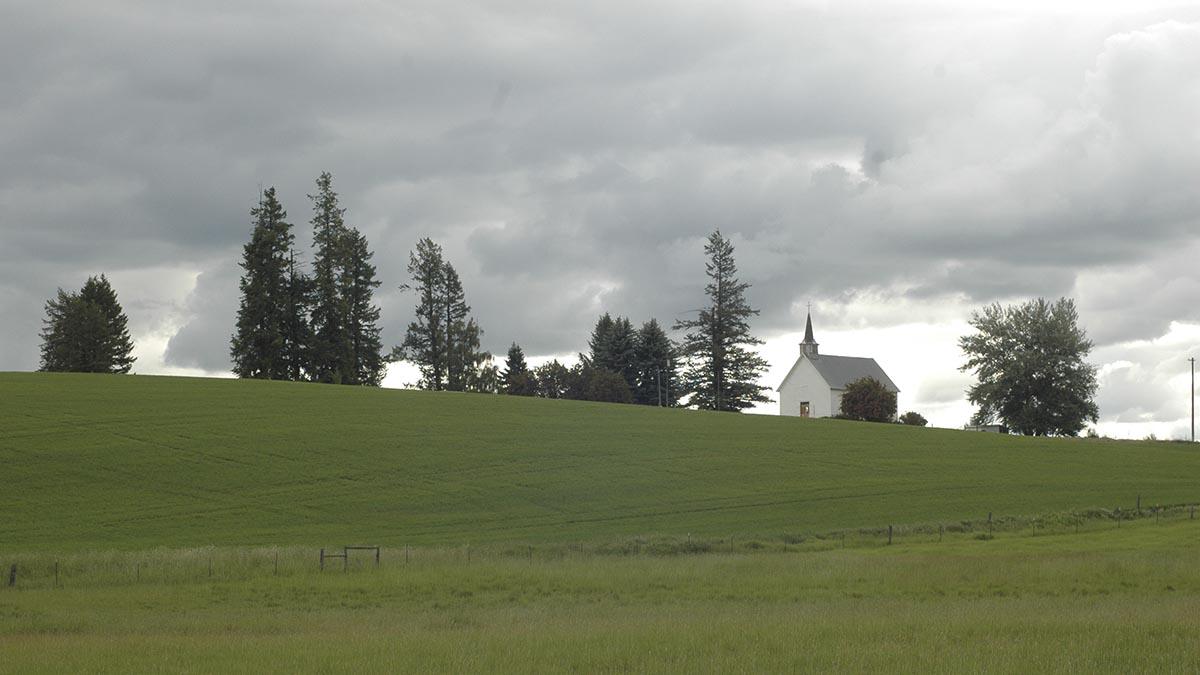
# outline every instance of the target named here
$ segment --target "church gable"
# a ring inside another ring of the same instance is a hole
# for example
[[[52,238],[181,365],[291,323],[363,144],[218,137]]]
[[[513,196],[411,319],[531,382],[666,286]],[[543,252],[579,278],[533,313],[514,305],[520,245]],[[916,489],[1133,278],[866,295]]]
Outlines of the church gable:
[[[898,393],[899,389],[886,373],[873,358],[821,355],[813,333],[811,315],[806,318],[805,339],[800,345],[800,355],[777,389],[781,415],[823,417],[834,415],[840,411],[842,393],[848,384],[864,378],[874,378],[890,391]]]

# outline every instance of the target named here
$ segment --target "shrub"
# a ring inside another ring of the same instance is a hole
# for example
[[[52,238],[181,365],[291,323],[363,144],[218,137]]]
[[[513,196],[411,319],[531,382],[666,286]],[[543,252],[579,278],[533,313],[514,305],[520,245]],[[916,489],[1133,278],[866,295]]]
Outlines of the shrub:
[[[865,421],[890,422],[895,418],[897,408],[896,394],[887,390],[883,384],[874,378],[866,377],[850,383],[846,386],[841,403],[841,413],[847,418]]]
[[[909,411],[900,416],[899,422],[906,425],[925,427],[929,422],[920,414],[913,411]]]

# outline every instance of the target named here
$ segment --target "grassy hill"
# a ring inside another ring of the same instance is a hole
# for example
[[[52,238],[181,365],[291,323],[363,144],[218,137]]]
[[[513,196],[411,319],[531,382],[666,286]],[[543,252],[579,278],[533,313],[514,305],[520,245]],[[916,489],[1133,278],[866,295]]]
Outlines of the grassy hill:
[[[0,373],[0,471],[5,479],[0,550],[30,550],[262,544],[557,542],[649,534],[766,536],[898,523],[950,521],[1000,514],[1033,514],[1094,507],[1132,506],[1139,493],[1144,504],[1193,502],[1200,499],[1200,454],[1186,444],[1039,439],[822,420],[803,420],[494,396],[362,389],[289,383],[153,377]]]

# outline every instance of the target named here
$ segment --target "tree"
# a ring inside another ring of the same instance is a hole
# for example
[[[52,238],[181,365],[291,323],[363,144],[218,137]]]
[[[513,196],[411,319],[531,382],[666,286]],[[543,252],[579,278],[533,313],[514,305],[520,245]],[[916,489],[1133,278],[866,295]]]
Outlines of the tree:
[[[250,241],[245,244],[241,264],[243,274],[239,283],[241,295],[234,334],[231,338],[230,351],[234,372],[239,378],[289,379],[294,364],[289,363],[290,351],[285,341],[291,329],[288,305],[293,291],[289,271],[292,265],[291,249],[293,237],[286,213],[277,199],[275,189],[271,186],[263,194],[258,205],[250,210],[254,223]]]
[[[349,228],[344,233],[345,266],[341,278],[341,292],[346,310],[345,334],[348,344],[347,357],[340,369],[343,384],[379,386],[383,378],[385,367],[380,336],[381,330],[378,325],[380,310],[373,302],[373,292],[381,283],[376,278],[376,269],[370,262],[373,254],[365,237],[355,228]]]
[[[124,374],[129,372],[135,359],[132,355],[133,345],[127,326],[128,321],[113,289],[105,276],[89,277],[79,293],[66,293],[60,287],[55,297],[46,302],[46,317],[43,322],[40,370],[48,372],[83,372]]]
[[[480,337],[483,332],[469,315],[470,308],[465,301],[465,293],[456,270],[450,263],[443,261],[441,306],[446,333],[444,342],[446,353],[446,389],[453,391],[467,391],[469,381],[476,377],[478,369],[486,361],[490,361],[491,354],[480,350]]]
[[[768,364],[748,347],[764,343],[750,334],[748,320],[759,311],[752,309],[745,298],[745,292],[751,285],[738,280],[733,245],[716,230],[709,238],[704,250],[707,256],[706,271],[709,281],[705,288],[709,299],[708,307],[701,309],[697,319],[677,322],[673,328],[687,330],[682,347],[689,363],[683,377],[684,392],[692,394],[689,403],[699,408],[722,411],[739,411],[759,402],[770,402],[763,392],[767,388],[757,384],[758,378],[766,371]]]
[[[571,371],[556,359],[537,367],[533,371],[533,376],[536,386],[536,395],[543,398],[558,399],[567,398],[570,385]]]
[[[889,422],[895,419],[897,408],[896,394],[888,390],[879,380],[868,376],[846,384],[841,403],[841,417],[855,420],[875,422]]]
[[[925,427],[929,422],[920,414],[913,411],[909,411],[900,416],[898,420],[901,424],[907,425]]]
[[[634,401],[639,404],[673,406],[677,400],[680,388],[676,366],[676,347],[655,319],[651,319],[642,325],[636,335],[635,361],[637,374],[634,391]]]
[[[514,342],[508,351],[504,370],[502,374],[503,392],[510,395],[533,396],[537,394],[537,383],[527,364],[521,347]]]
[[[414,290],[417,296],[414,320],[408,326],[403,343],[393,351],[394,356],[415,363],[421,372],[420,387],[430,390],[439,390],[445,387],[446,357],[444,319],[441,309],[444,281],[444,262],[441,248],[429,238],[419,240],[415,250],[411,252],[407,270],[413,282],[401,286],[401,290]]]
[[[637,333],[629,319],[624,317],[613,318],[610,314],[606,313],[598,319],[589,341],[591,366],[621,375],[631,389],[636,386],[638,375],[637,346]]]
[[[480,349],[482,330],[469,316],[470,308],[465,301],[465,293],[458,275],[453,266],[444,259],[441,248],[430,239],[426,238],[419,241],[415,250],[411,252],[408,270],[413,282],[401,286],[401,290],[414,290],[417,296],[414,320],[409,324],[403,343],[393,349],[393,358],[411,361],[417,365],[423,375],[418,386],[431,390],[478,391],[480,387],[490,387],[491,373],[482,372],[490,368],[491,354]]]
[[[330,172],[322,172],[316,181],[317,193],[308,195],[313,204],[314,254],[311,310],[312,344],[309,355],[309,371],[312,378],[317,382],[339,383],[353,378],[351,371],[353,358],[347,324],[349,309],[343,292],[348,260],[347,244],[349,240],[344,222],[344,210],[339,206],[338,195],[332,189],[332,178]]]
[[[973,371],[978,381],[968,391],[968,399],[980,407],[972,419],[972,424],[1000,423],[1020,434],[1077,436],[1091,422],[1098,421],[1098,409],[1093,399],[1097,389],[1096,368],[1084,361],[1094,345],[1078,325],[1078,316],[1073,300],[1062,298],[1054,302],[1039,298],[1019,305],[1003,307],[995,303],[973,313],[969,322],[976,332],[960,338],[959,344],[968,360],[959,370]]]
[[[289,253],[284,312],[283,343],[281,355],[288,380],[296,381],[306,380],[310,359],[309,354],[312,338],[308,315],[312,292],[312,284],[310,278],[298,270],[294,250]]]
[[[583,400],[618,403],[633,403],[632,392],[624,378],[618,373],[603,369],[591,369],[587,371]]]

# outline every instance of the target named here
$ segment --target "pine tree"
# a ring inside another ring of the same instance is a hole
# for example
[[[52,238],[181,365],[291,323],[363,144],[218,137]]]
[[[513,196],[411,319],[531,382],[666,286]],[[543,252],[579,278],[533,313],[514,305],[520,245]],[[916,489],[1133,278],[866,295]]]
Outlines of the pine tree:
[[[402,290],[414,290],[417,296],[414,320],[409,325],[403,343],[393,349],[392,358],[411,361],[418,366],[422,374],[419,386],[432,390],[473,391],[494,391],[498,385],[491,364],[492,355],[480,349],[482,330],[469,315],[470,311],[460,279],[454,267],[443,257],[441,248],[430,239],[426,238],[419,241],[415,250],[411,252],[408,270],[413,282],[402,286]]]
[[[681,388],[676,367],[676,347],[655,319],[652,319],[642,325],[637,333],[636,348],[637,379],[634,394],[634,402],[645,405],[660,405],[670,407],[675,405]]]
[[[606,312],[597,321],[588,342],[590,352],[589,357],[589,363],[596,368],[608,369],[612,361],[611,350],[611,338],[615,322],[610,314]]]
[[[705,286],[710,305],[700,311],[697,319],[677,322],[674,328],[687,330],[682,349],[689,361],[684,377],[684,392],[692,394],[689,403],[701,409],[725,411],[739,411],[759,402],[769,402],[757,380],[767,369],[767,362],[747,347],[763,343],[749,333],[748,317],[759,314],[745,300],[745,292],[749,284],[738,281],[733,245],[717,230],[709,238],[704,250],[707,256],[706,273],[710,282]]]
[[[241,265],[244,271],[240,284],[241,298],[237,315],[236,331],[231,339],[231,355],[234,373],[243,378],[288,379],[291,375],[285,348],[285,337],[289,331],[287,310],[290,293],[288,269],[290,265],[293,238],[286,214],[276,197],[274,188],[267,188],[258,206],[250,211],[255,222],[250,241],[245,245]]]
[[[514,342],[508,351],[504,370],[502,374],[502,380],[504,392],[510,395],[527,396],[533,396],[537,394],[537,382],[533,373],[528,366],[521,347]]]
[[[299,381],[306,379],[312,338],[308,315],[312,292],[312,281],[298,269],[294,250],[289,253],[284,312],[284,326],[282,356],[288,380]]]
[[[411,252],[407,270],[412,279],[412,283],[401,286],[401,290],[413,290],[418,297],[414,320],[408,326],[403,343],[393,350],[393,358],[411,361],[417,365],[422,375],[419,387],[430,390],[440,390],[445,388],[447,361],[445,339],[446,333],[442,308],[445,282],[445,267],[441,248],[428,237],[418,242],[415,250]]]
[[[309,353],[308,373],[315,381],[339,383],[354,376],[345,370],[352,366],[353,357],[347,325],[349,310],[344,292],[345,284],[343,278],[348,267],[347,232],[344,222],[344,209],[340,208],[337,193],[332,190],[332,178],[330,173],[324,171],[317,180],[317,193],[308,197],[313,202],[314,253],[311,319],[312,343]]]
[[[345,240],[343,246],[346,253],[346,267],[342,276],[342,290],[343,302],[347,309],[346,332],[348,350],[340,370],[343,374],[342,383],[372,386],[380,386],[385,370],[379,326],[380,309],[373,304],[373,292],[381,284],[376,278],[376,268],[369,262],[373,256],[365,237],[356,228],[350,228],[344,233]]]
[[[40,370],[51,372],[91,372],[121,374],[128,373],[135,359],[132,355],[133,344],[127,328],[127,319],[108,280],[103,276],[89,278],[79,293],[67,293],[59,288],[56,297],[47,302],[42,338]]]
[[[470,308],[465,301],[465,294],[459,277],[454,267],[449,262],[443,261],[441,298],[439,303],[442,316],[442,324],[445,328],[446,368],[446,389],[452,391],[464,391],[468,380],[481,360],[480,347],[480,330],[473,320],[469,319]]]
[[[622,376],[631,391],[637,386],[638,376],[637,341],[637,333],[629,319],[625,317],[619,317],[614,320],[608,338],[608,350],[609,362],[604,368]]]

